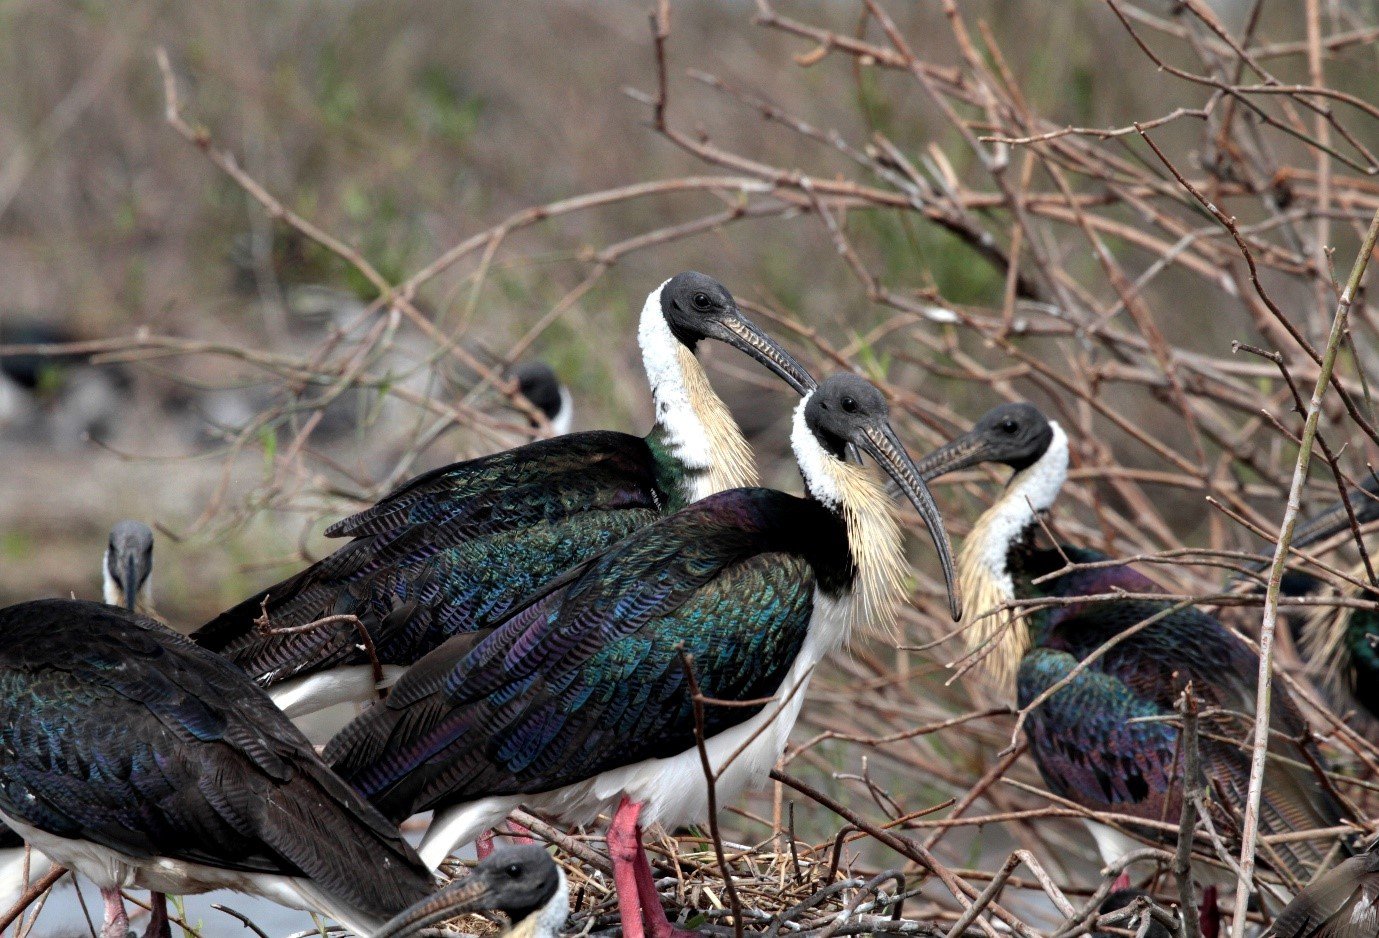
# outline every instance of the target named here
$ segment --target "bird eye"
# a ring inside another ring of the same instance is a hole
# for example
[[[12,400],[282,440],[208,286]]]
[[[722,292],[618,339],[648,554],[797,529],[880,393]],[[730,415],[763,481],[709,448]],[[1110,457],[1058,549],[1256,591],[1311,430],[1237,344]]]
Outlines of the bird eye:
[[[851,397],[843,397],[840,403],[844,411],[848,413],[853,413],[857,412],[859,406],[856,400]]]
[[[1012,434],[1018,430],[1019,426],[1018,422],[1010,418],[1006,418],[1000,425],[1000,429],[1003,433]]]
[[[710,298],[706,293],[698,292],[691,297],[691,302],[695,309],[702,312],[711,309],[712,303]]]
[[[509,864],[504,871],[509,878],[516,879],[522,875],[522,867],[517,864]]]

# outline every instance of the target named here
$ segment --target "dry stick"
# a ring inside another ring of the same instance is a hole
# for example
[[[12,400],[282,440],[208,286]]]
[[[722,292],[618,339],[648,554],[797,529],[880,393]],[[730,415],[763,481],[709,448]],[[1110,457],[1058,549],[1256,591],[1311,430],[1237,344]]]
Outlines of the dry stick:
[[[12,907],[0,919],[0,933],[10,926],[36,899],[50,888],[64,875],[68,872],[65,867],[56,866],[43,877],[29,886]]]
[[[1196,913],[1196,904],[1192,882],[1191,856],[1197,817],[1196,808],[1197,796],[1203,789],[1198,741],[1198,711],[1192,685],[1190,681],[1181,696],[1180,710],[1184,719],[1181,737],[1184,756],[1183,786],[1185,790],[1181,811],[1179,833],[1172,867],[1177,884],[1183,938],[1202,938]]]
[[[685,672],[691,695],[695,725],[695,739],[707,788],[707,800],[710,833],[732,912],[735,938],[743,938],[743,922],[742,911],[733,876],[727,861],[717,820],[716,776],[708,754],[705,736],[704,702],[693,666],[693,657],[682,646],[679,650],[682,667]]]
[[[1244,938],[1248,898],[1255,862],[1264,770],[1267,758],[1271,698],[1273,644],[1277,618],[1280,586],[1288,551],[1300,510],[1302,489],[1306,479],[1323,399],[1346,328],[1349,309],[1358,290],[1379,236],[1379,215],[1376,211],[1337,306],[1317,381],[1308,405],[1302,438],[1268,581],[1259,642],[1259,672],[1251,771],[1243,823],[1240,868],[1233,913],[1232,934],[1235,938]]]
[[[771,778],[793,788],[848,821],[858,829],[938,876],[950,893],[967,909],[970,899],[976,898],[977,891],[937,861],[931,852],[912,839],[898,836],[867,821],[847,807],[811,785],[777,770],[772,770]],[[992,912],[1022,938],[1036,938],[1029,927],[1000,905],[993,902],[990,906]],[[991,938],[998,938],[995,930],[985,919],[978,919],[977,924]]]

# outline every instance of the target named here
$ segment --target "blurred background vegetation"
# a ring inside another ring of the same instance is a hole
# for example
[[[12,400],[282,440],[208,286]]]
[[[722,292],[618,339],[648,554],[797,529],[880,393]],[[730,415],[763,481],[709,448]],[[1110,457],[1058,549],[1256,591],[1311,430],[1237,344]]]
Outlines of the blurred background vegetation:
[[[646,4],[633,2],[507,3],[499,16],[489,4],[440,2],[92,3],[7,0],[0,4],[0,322],[38,320],[87,339],[151,332],[259,347],[307,348],[282,298],[294,284],[322,284],[368,302],[375,294],[346,264],[279,225],[166,126],[154,47],[168,48],[189,113],[263,185],[302,215],[353,245],[394,283],[467,235],[528,206],[603,188],[704,170],[647,127],[647,109],[622,91],[655,84]],[[121,516],[149,519],[182,540],[158,552],[157,597],[175,622],[189,627],[295,563],[295,553],[319,512],[246,512],[235,525],[197,525],[228,470],[232,482],[220,505],[247,498],[273,471],[271,456],[202,446],[186,423],[198,391],[251,386],[264,378],[224,362],[181,358],[130,364],[132,394],[97,442],[9,434],[0,441],[0,603],[45,594],[95,595],[104,531]],[[579,426],[641,429],[650,418],[630,323],[646,292],[670,272],[695,267],[834,336],[861,334],[879,319],[843,268],[819,225],[790,219],[742,224],[630,256],[537,339],[532,353],[546,357],[576,390]],[[801,43],[753,25],[750,3],[698,2],[675,5],[675,59],[769,98],[814,123],[857,138],[876,128],[915,152],[953,139],[896,74],[860,73],[843,58],[801,71],[790,62]],[[472,295],[473,264],[428,283],[421,298],[443,327],[501,352],[586,276],[590,251],[705,210],[712,197],[690,192],[615,205],[527,229]],[[1033,107],[1057,121],[1103,124],[1160,108],[1172,83],[1148,68],[1126,69],[1134,45],[1099,3],[993,3],[969,5],[1001,37]],[[854,225],[893,284],[935,288],[955,303],[998,303],[1003,277],[944,231],[893,213],[873,212]],[[755,158],[827,172],[829,153],[799,153],[798,142],[703,85],[683,82],[675,107],[719,142]],[[757,375],[711,352],[725,397],[777,453],[789,400],[777,391],[758,398]],[[925,57],[952,59],[936,5],[902,4],[896,14]],[[847,33],[859,17],[852,4],[802,3],[790,12]],[[372,442],[364,431],[343,456],[363,462]],[[1207,315],[1187,301],[1185,323]]]

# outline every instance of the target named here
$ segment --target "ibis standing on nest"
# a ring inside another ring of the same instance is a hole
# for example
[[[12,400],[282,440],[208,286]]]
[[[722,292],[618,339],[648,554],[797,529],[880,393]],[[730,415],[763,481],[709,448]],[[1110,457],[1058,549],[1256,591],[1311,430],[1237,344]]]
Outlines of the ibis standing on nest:
[[[40,600],[0,609],[0,818],[49,859],[93,880],[106,900],[103,938],[125,938],[128,925],[119,890],[127,886],[180,895],[224,888],[266,896],[285,905],[324,913],[363,935],[429,894],[435,883],[398,831],[325,766],[309,743],[238,668],[147,617],[111,606],[75,600]]]
[[[486,631],[455,636],[411,668],[384,701],[377,702],[329,743],[325,758],[350,782],[394,820],[433,808],[437,813],[419,851],[432,868],[451,851],[523,804],[572,824],[590,823],[599,813],[613,813],[608,842],[626,938],[671,935],[641,843],[641,826],[656,823],[672,828],[707,818],[709,790],[700,761],[689,669],[708,702],[700,728],[720,804],[767,777],[784,747],[814,667],[858,625],[885,627],[903,595],[907,567],[894,508],[881,481],[843,455],[852,444],[873,458],[918,508],[939,551],[955,617],[958,613],[947,538],[932,500],[892,428],[881,392],[857,376],[839,374],[805,397],[795,414],[792,443],[809,496],[802,498],[763,488],[739,488],[711,496],[637,532]]]
[[[265,687],[289,716],[299,717],[345,701],[366,701],[376,697],[375,672],[352,621],[323,628],[266,634],[256,623],[266,609],[269,623],[277,630],[292,629],[331,615],[355,615],[368,631],[379,662],[396,674],[452,635],[485,628],[505,617],[517,600],[659,517],[715,492],[756,483],[753,454],[726,407],[714,393],[694,352],[702,339],[716,339],[740,349],[771,369],[801,394],[815,385],[811,377],[784,349],[743,316],[726,287],[709,277],[692,271],[672,277],[650,294],[641,313],[639,340],[655,406],[656,424],[645,438],[610,431],[571,434],[437,469],[411,480],[371,508],[328,528],[327,535],[354,538],[332,555],[220,615],[192,636],[198,643],[225,654]]]
[[[1148,830],[1145,836],[1173,840],[1181,808],[1183,770],[1178,728],[1171,720],[1188,681],[1203,711],[1200,745],[1202,768],[1231,818],[1218,818],[1217,830],[1236,830],[1246,800],[1259,660],[1255,654],[1218,621],[1195,607],[1177,609],[1167,600],[1076,601],[1081,597],[1162,592],[1129,565],[1073,566],[1106,562],[1105,554],[1069,545],[1037,546],[1041,515],[1051,509],[1067,476],[1070,446],[1063,430],[1030,404],[1004,404],[992,410],[970,431],[921,462],[925,479],[981,462],[1003,463],[1015,470],[999,500],[979,518],[959,552],[959,578],[970,618],[967,640],[1002,688],[1015,679],[1019,705],[1023,710],[1060,682],[1067,682],[1027,714],[1025,729],[1029,749],[1052,792],[1090,809],[1176,825],[1174,835]],[[1305,755],[1292,740],[1306,735],[1307,725],[1284,688],[1275,685],[1269,724],[1279,732],[1272,737],[1260,815],[1261,832],[1270,835],[1337,826],[1340,811],[1307,764],[1319,756],[1309,743]],[[1260,860],[1304,883],[1326,855],[1328,844],[1294,840],[1260,844]],[[1107,826],[1088,824],[1107,863],[1134,846]],[[1010,601],[1052,599],[1017,623]],[[1091,663],[1084,661],[1112,639],[1118,641]]]

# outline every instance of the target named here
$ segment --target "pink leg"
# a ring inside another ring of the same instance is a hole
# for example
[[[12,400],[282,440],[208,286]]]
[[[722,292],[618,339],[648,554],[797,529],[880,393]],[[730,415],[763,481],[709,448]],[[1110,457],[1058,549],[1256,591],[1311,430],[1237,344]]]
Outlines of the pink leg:
[[[104,906],[104,921],[102,929],[102,938],[127,938],[129,930],[128,919],[119,888],[101,888],[101,894]]]
[[[492,854],[494,848],[494,833],[492,829],[481,832],[475,841],[477,858],[482,861]]]
[[[171,938],[171,927],[167,911],[166,897],[163,893],[151,892],[150,896],[151,916],[150,921],[143,934],[143,938]]]
[[[623,797],[610,824],[607,834],[607,846],[612,867],[622,927],[623,938],[645,938],[645,927],[637,871],[637,859],[644,856],[640,840],[640,831],[637,822],[642,805]]]
[[[514,842],[520,844],[531,844],[536,842],[530,830],[512,819],[508,819],[507,823],[508,831],[507,836]]]
[[[625,938],[645,938],[642,929],[649,930],[651,938],[684,938],[697,934],[671,925],[665,912],[655,885],[654,876],[642,844],[642,831],[637,822],[642,805],[630,801],[624,797],[614,817],[608,836],[610,856],[614,864],[614,871]],[[630,918],[637,919],[638,932],[628,932]],[[635,896],[637,909],[632,909],[625,896]]]
[[[1123,871],[1112,884],[1112,892],[1128,889],[1131,887],[1131,880],[1128,872]]]

